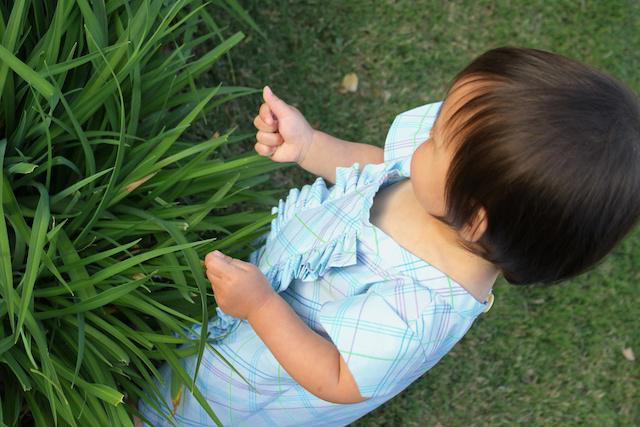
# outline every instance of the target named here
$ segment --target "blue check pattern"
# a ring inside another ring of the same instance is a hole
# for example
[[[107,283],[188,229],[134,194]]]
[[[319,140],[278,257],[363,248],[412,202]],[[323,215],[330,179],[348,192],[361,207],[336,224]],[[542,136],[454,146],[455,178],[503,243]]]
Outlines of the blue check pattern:
[[[369,221],[369,214],[376,192],[387,185],[410,176],[410,160],[415,149],[425,141],[441,105],[438,101],[411,109],[395,117],[386,137],[383,163],[336,168],[336,184],[329,188],[320,176],[314,183],[290,190],[286,198],[271,210],[279,216],[272,221],[270,232],[260,240],[261,245],[248,259],[261,269],[272,285],[310,328],[334,344],[346,362],[365,401],[353,404],[338,404],[322,400],[301,387],[282,367],[246,321],[234,318],[217,309],[218,316],[210,320],[209,328],[217,338],[212,344],[217,353],[206,350],[196,384],[225,426],[344,426],[370,412],[402,391],[436,364],[464,335],[489,302],[479,302],[459,284],[430,264],[402,247],[388,235]],[[187,389],[183,395],[172,418],[179,426],[215,426]],[[157,426],[169,426],[169,422],[142,401],[138,408]],[[164,380],[161,388],[165,404],[170,408],[170,368],[164,365],[161,370]],[[196,356],[180,360],[189,373],[194,373]],[[199,328],[196,324],[191,332],[197,336]],[[226,362],[239,371],[240,377]]]

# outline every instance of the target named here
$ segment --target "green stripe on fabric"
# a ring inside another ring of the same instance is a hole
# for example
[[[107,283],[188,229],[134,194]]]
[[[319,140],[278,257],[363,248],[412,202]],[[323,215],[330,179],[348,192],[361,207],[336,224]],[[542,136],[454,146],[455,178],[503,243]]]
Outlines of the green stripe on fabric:
[[[424,122],[426,117],[430,114],[431,108],[429,107],[424,110],[426,110],[424,115],[422,117],[419,125],[413,137],[413,138],[414,148],[416,144],[416,138],[422,128],[422,126]]]
[[[449,288],[450,293],[451,305],[452,309],[454,308],[454,304],[453,291],[451,281],[449,276],[444,276],[446,277]]]
[[[365,358],[369,359],[378,360],[388,361],[392,361],[396,360],[397,357],[387,358],[377,357],[365,354],[353,352],[345,350],[340,350],[341,353],[344,353],[350,355],[354,355]]]
[[[318,239],[323,243],[327,243],[326,242],[322,237],[317,234],[300,218],[297,213],[293,215],[295,216],[295,218],[311,233]]]

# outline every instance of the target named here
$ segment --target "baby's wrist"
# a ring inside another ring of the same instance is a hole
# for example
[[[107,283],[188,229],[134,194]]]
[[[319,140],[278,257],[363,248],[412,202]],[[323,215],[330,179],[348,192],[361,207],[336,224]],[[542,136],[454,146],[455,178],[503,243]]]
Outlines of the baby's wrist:
[[[308,141],[302,148],[299,158],[296,163],[300,166],[306,157],[309,151],[311,146],[317,138],[318,136],[318,132],[316,129],[312,129],[311,136],[307,141]]]
[[[246,320],[250,322],[255,319],[258,314],[263,309],[271,304],[272,300],[276,299],[279,295],[274,289],[266,293],[268,294],[254,307],[253,307],[249,313],[247,313]]]

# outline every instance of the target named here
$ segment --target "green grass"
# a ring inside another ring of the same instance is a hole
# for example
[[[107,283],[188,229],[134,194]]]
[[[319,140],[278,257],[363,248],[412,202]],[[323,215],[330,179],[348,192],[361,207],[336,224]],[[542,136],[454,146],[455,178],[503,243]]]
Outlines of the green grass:
[[[193,82],[246,36],[240,31],[218,38],[218,28],[211,16],[232,8],[248,28],[255,26],[234,0],[226,0],[226,4],[206,5],[200,0],[131,0],[123,1],[51,0],[0,0],[0,426],[130,426],[135,399],[161,394],[151,378],[161,378],[157,368],[166,361],[172,369],[171,397],[188,388],[214,421],[218,420],[177,359],[196,353],[200,360],[206,346],[206,325],[216,309],[202,263],[205,254],[217,248],[232,254],[246,249],[271,221],[271,213],[251,211],[252,206],[277,203],[268,192],[253,192],[250,187],[269,178],[263,174],[278,165],[254,153],[220,161],[216,147],[248,138],[225,126],[219,134],[185,140],[183,134],[190,124],[230,99],[258,92],[252,88],[224,86],[217,82],[197,87]],[[240,202],[250,207],[230,217],[218,214],[218,210]],[[186,338],[185,328],[202,322],[202,335],[197,341]],[[197,345],[174,347],[192,341]],[[194,38],[200,30],[209,34]],[[199,359],[194,377],[201,371]],[[215,236],[203,239],[200,233]]]
[[[592,65],[619,78],[640,94],[640,3],[636,1],[476,1],[434,2],[334,0],[297,2],[246,1],[242,4],[268,36],[267,41],[247,28],[248,37],[234,50],[232,74],[224,62],[214,65],[207,78],[229,84],[260,88],[267,84],[286,101],[298,107],[315,127],[344,139],[382,146],[394,116],[411,108],[442,99],[447,81],[474,57],[491,48],[509,44],[550,50]],[[640,425],[640,363],[626,360],[621,350],[629,346],[640,356],[640,300],[637,282],[640,278],[640,234],[636,229],[595,270],[555,287],[514,288],[500,277],[494,288],[496,299],[491,312],[481,316],[465,337],[441,362],[400,394],[352,425],[356,426],[589,425]],[[207,132],[238,124],[238,132],[255,132],[252,122],[263,99],[255,94],[227,104],[224,111],[208,118]],[[295,166],[273,172],[264,188],[282,189],[280,196],[284,198],[288,189],[313,182],[314,176]],[[343,75],[355,71],[360,82],[356,93],[339,91]],[[253,150],[253,140],[227,147],[241,151]],[[240,25],[229,19],[227,33]],[[391,94],[385,102],[384,90]]]

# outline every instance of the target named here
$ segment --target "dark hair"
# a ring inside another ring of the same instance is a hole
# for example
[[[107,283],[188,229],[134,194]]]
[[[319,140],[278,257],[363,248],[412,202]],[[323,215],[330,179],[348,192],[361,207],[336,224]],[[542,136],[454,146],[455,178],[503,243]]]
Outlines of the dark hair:
[[[477,81],[489,83],[472,94],[451,117],[455,130],[454,138],[447,137],[447,145],[455,141],[456,152],[447,175],[445,193],[446,215],[434,217],[456,230],[469,223],[481,205],[486,211],[487,229],[477,242],[458,241],[469,250],[494,264],[511,284],[557,283],[582,273],[596,265],[634,227],[640,215],[640,103],[637,96],[620,81],[589,66],[553,53],[531,48],[500,47],[483,53],[457,74],[448,86],[447,95],[456,83]]]

